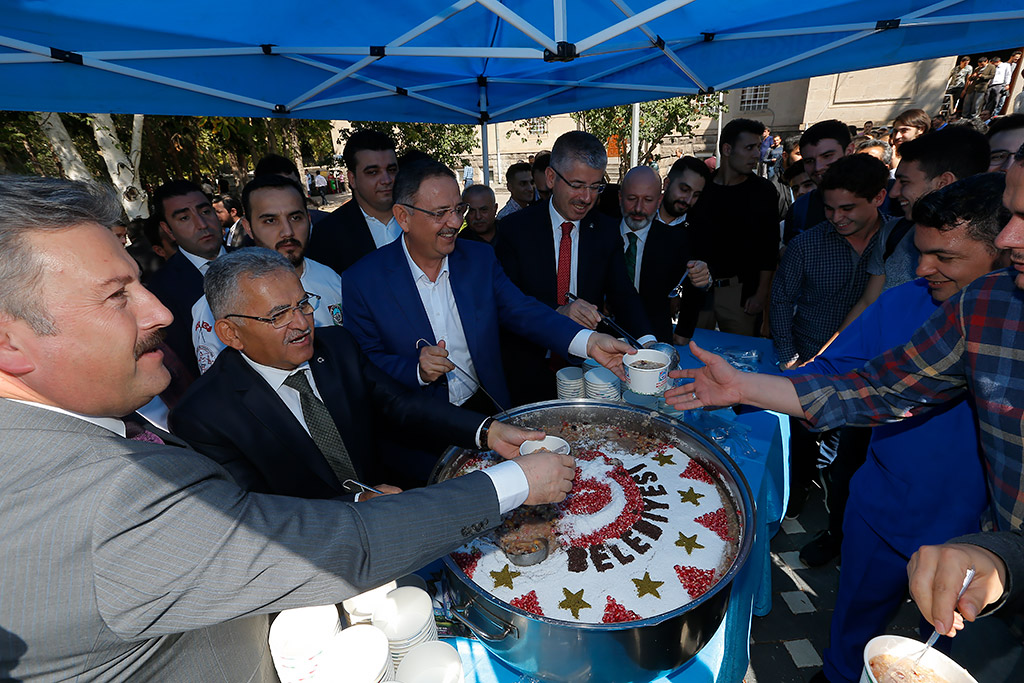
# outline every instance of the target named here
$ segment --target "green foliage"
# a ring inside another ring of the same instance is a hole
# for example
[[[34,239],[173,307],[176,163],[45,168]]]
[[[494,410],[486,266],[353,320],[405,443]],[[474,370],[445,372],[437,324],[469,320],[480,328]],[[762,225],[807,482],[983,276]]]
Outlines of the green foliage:
[[[543,143],[543,136],[540,131],[546,131],[550,116],[543,116],[532,118],[519,120],[511,122],[510,128],[505,134],[506,139],[511,139],[514,135],[518,136],[523,144],[529,143],[532,138],[538,146]]]
[[[399,156],[410,150],[416,150],[427,154],[449,167],[461,169],[463,157],[474,149],[478,143],[477,132],[475,126],[453,124],[407,123],[351,121],[351,129],[342,130],[342,142],[358,129],[372,129],[389,135],[396,141],[396,151]]]
[[[682,135],[690,135],[696,122],[703,117],[717,117],[719,102],[717,94],[680,97],[640,103],[639,141],[637,145],[638,157],[641,161],[656,148],[665,137],[675,132]],[[620,177],[629,169],[632,105],[627,104],[606,108],[582,111],[571,115],[580,127],[607,143],[617,142],[620,153]]]

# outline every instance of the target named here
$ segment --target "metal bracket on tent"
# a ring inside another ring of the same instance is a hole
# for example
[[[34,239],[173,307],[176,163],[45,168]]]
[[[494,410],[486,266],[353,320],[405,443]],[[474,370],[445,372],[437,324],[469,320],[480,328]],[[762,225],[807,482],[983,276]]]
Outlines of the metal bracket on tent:
[[[714,39],[716,34],[713,32],[700,32],[703,37],[703,42],[712,42]]]
[[[659,35],[658,35],[653,43],[654,46],[661,50],[665,50],[665,46],[666,44],[664,39]]]
[[[261,44],[260,46],[262,51],[264,55],[274,55],[273,48],[276,46],[273,44]]]
[[[407,96],[409,93],[407,89],[399,86],[395,86],[395,90],[396,94],[403,96]]]
[[[489,113],[485,111],[480,112],[479,121],[481,124],[486,124],[491,118]]]
[[[875,30],[881,31],[895,29],[899,27],[901,23],[901,19],[895,19],[881,20],[876,23]]]
[[[716,91],[715,90],[714,86],[709,86],[705,89],[702,89],[700,92],[701,95],[707,95],[712,94]]]
[[[543,58],[545,62],[567,62],[572,61],[579,56],[577,52],[575,44],[564,41],[560,41],[556,44],[557,52],[553,52],[549,49],[545,49]]]
[[[385,53],[385,46],[370,46],[369,51],[370,56],[382,58],[386,56]]]
[[[279,114],[288,114],[289,111],[286,105],[282,104],[275,104],[273,112]]]
[[[56,48],[50,47],[50,57],[53,59],[79,65],[83,65],[83,57],[81,54]]]

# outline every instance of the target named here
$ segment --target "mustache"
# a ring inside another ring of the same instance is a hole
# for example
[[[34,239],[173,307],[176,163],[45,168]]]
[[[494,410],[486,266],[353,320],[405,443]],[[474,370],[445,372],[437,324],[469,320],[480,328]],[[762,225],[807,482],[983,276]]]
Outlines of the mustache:
[[[136,360],[146,353],[153,351],[163,344],[166,334],[166,329],[162,328],[137,341],[134,349],[134,353]]]
[[[292,238],[287,238],[280,241],[275,245],[275,248],[279,248],[287,246],[294,246],[301,249],[304,245],[296,239]]]

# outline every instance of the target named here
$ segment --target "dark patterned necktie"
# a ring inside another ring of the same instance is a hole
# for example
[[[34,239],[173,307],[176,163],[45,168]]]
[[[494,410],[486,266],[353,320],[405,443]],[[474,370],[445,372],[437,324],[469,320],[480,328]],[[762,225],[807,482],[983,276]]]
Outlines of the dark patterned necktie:
[[[143,421],[133,416],[123,418],[126,430],[126,438],[130,440],[139,441],[162,445],[166,444],[164,439],[154,432],[147,428]]]
[[[559,255],[557,271],[556,288],[556,306],[560,306],[567,303],[566,295],[569,290],[572,264],[571,261],[571,232],[574,226],[572,222],[565,221],[561,224],[562,234],[559,249]]]
[[[625,259],[627,274],[631,284],[635,283],[635,279],[638,245],[638,238],[636,234],[632,232],[628,232],[626,236],[629,243],[625,253]]]
[[[305,371],[300,371],[290,375],[283,384],[299,392],[303,417],[313,440],[327,461],[339,482],[357,478],[351,459],[332,417],[324,404],[314,393],[306,377]]]

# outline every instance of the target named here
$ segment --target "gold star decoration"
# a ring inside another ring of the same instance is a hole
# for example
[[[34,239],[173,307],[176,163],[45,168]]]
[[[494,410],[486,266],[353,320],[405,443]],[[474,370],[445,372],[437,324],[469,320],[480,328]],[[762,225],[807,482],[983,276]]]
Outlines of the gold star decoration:
[[[700,498],[704,497],[704,494],[700,494],[695,492],[692,486],[686,492],[682,491],[677,491],[681,497],[680,502],[685,503],[689,502],[699,507],[700,503],[698,502]]]
[[[665,453],[661,453],[652,457],[660,466],[671,465],[675,464],[673,460],[673,455]]]
[[[491,571],[490,574],[494,581],[494,587],[497,588],[503,585],[513,590],[513,579],[521,575],[520,572],[511,570],[509,565],[507,563],[501,571]]]
[[[686,549],[688,555],[690,555],[694,549],[702,549],[705,547],[697,542],[697,536],[695,533],[692,537],[686,536],[681,531],[675,545]]]
[[[561,608],[569,610],[572,612],[574,618],[578,620],[580,610],[591,608],[591,605],[583,600],[584,589],[574,593],[563,587],[564,600],[557,605]]]
[[[656,581],[650,578],[649,572],[645,572],[643,579],[632,578],[637,590],[638,597],[642,597],[647,594],[651,594],[660,599],[660,595],[658,589],[665,583],[662,581]]]

